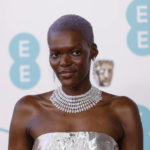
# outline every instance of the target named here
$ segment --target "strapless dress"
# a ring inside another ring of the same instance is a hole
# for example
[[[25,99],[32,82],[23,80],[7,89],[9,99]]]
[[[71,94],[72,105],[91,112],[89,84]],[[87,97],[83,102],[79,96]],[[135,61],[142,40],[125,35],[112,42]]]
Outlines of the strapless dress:
[[[80,132],[55,132],[47,133],[43,134],[36,138],[36,139],[34,142],[34,144],[32,150],[119,150],[117,142],[110,136],[106,134],[97,132],[86,132],[82,131]]]

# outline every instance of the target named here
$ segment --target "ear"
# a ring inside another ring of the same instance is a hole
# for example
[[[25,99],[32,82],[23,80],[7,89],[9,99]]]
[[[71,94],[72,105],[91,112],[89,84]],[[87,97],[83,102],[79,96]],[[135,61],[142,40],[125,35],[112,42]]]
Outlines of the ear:
[[[97,45],[94,43],[92,43],[91,48],[91,55],[90,53],[92,61],[94,58],[96,58],[97,54],[98,56],[98,52]]]

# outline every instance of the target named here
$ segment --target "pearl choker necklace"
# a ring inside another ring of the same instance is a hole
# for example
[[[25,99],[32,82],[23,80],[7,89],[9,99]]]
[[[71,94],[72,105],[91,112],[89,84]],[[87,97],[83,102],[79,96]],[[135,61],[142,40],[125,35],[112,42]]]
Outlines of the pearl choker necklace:
[[[88,110],[89,109],[96,105],[102,98],[101,93],[101,91],[97,88],[93,86],[91,86],[91,88],[86,93],[79,95],[75,96],[71,96],[64,93],[62,89],[62,87],[57,88],[52,94],[50,98],[52,102],[59,110],[69,113],[77,113]]]

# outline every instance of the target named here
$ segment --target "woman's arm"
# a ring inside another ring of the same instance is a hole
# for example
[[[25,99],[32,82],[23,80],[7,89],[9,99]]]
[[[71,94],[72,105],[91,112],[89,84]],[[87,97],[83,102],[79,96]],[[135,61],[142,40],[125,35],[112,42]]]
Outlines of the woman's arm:
[[[143,150],[143,133],[142,124],[140,118],[139,112],[136,104],[131,100],[126,97],[121,97],[114,102],[113,107],[114,110],[117,116],[118,117],[123,129],[123,133],[124,133],[119,145],[120,149],[121,150]]]
[[[10,127],[9,140],[9,146],[8,150],[31,150],[32,148],[33,140],[29,134],[28,133],[28,128],[27,128],[29,120],[30,120],[32,115],[32,111],[29,104],[30,102],[28,101],[32,98],[29,96],[27,96],[18,101],[14,109],[14,110]]]

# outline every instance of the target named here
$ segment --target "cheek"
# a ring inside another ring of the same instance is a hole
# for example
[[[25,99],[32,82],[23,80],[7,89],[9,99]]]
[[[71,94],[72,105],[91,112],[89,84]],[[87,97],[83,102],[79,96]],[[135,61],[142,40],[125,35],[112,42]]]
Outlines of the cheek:
[[[90,65],[91,60],[88,55],[84,55],[86,54],[82,55],[81,57],[75,58],[72,59],[73,62],[81,66],[82,67]]]
[[[49,63],[50,61],[50,65],[54,71],[56,71],[58,64],[58,62],[54,60],[50,60]]]
[[[78,68],[79,68],[81,73],[83,74],[87,74],[88,71],[89,73],[90,67],[90,61],[88,60],[83,59],[79,64],[78,62]]]

